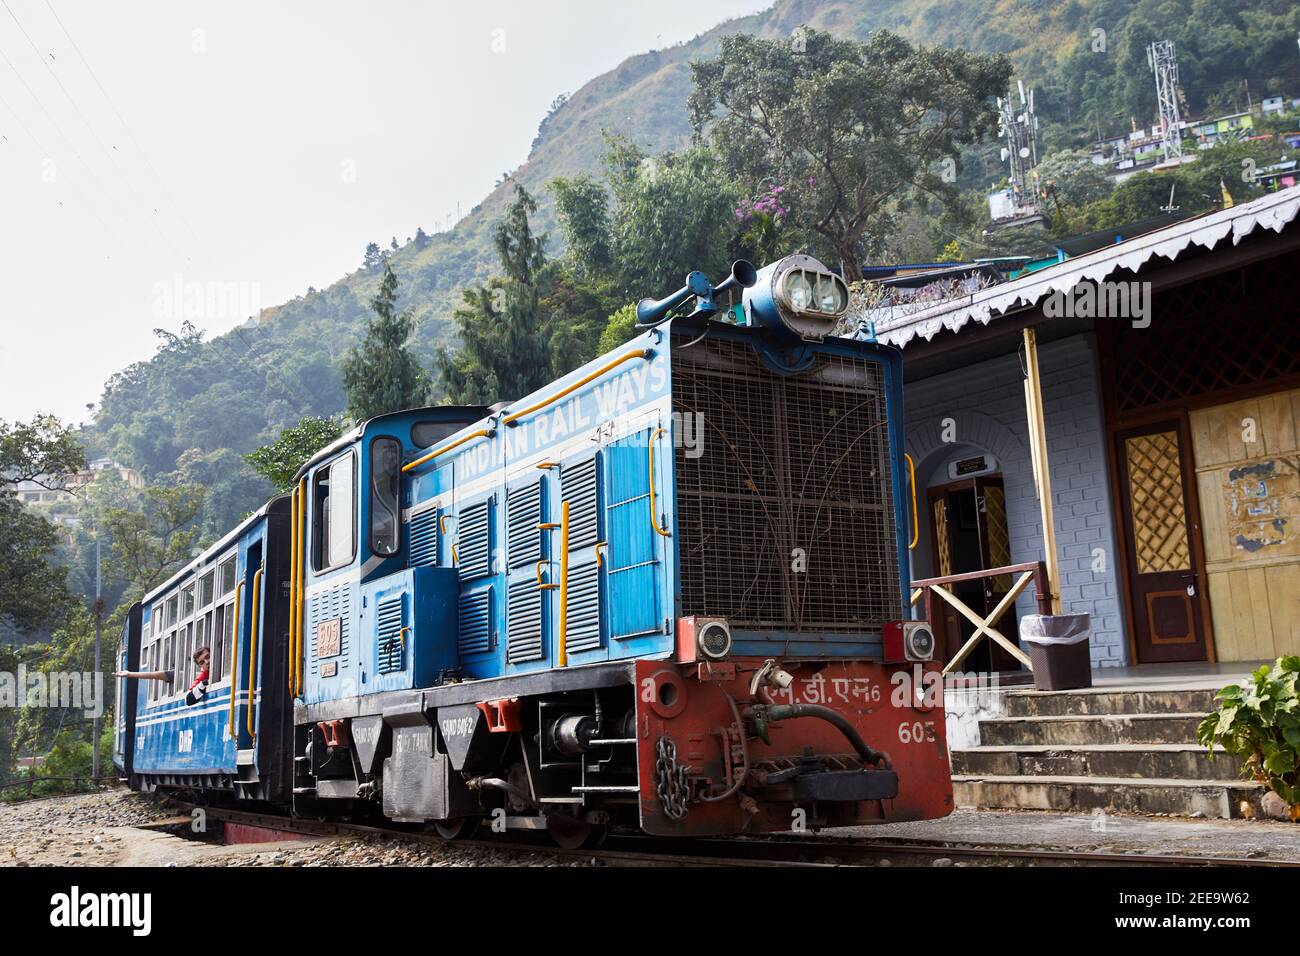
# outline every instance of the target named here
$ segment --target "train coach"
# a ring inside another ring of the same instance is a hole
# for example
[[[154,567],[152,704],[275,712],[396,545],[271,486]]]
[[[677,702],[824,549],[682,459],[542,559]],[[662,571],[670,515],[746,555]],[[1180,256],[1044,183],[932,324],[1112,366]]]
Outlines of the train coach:
[[[885,345],[831,335],[848,308],[844,281],[813,258],[792,255],[759,271],[741,261],[718,287],[697,272],[677,294],[638,306],[640,334],[625,345],[508,406],[408,409],[360,424],[303,465],[292,493],[273,500],[134,608],[124,628],[119,660],[126,669],[179,669],[174,684],[125,680],[119,690],[117,763],[133,787],[201,790],[211,799],[272,803],[312,816],[378,814],[395,821],[432,824],[448,838],[477,829],[545,829],[564,845],[581,845],[620,825],[662,835],[728,834],[933,818],[953,807],[941,696],[921,691],[936,684],[933,637],[924,623],[908,620],[908,542],[913,515],[902,445],[902,359]],[[184,704],[185,663],[200,645],[213,650],[210,691],[198,705]]]

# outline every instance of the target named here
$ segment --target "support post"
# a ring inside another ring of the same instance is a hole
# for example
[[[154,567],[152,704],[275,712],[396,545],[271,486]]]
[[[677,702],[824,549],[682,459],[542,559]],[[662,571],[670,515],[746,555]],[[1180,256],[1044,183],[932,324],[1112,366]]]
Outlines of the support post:
[[[1056,545],[1053,504],[1042,397],[1035,330],[1026,327],[1023,331],[1026,362],[1025,390],[1031,458],[1043,529],[1044,562],[1047,570],[1047,582],[1050,590],[1052,612],[1058,614],[1062,612],[1060,593],[1060,573]]]

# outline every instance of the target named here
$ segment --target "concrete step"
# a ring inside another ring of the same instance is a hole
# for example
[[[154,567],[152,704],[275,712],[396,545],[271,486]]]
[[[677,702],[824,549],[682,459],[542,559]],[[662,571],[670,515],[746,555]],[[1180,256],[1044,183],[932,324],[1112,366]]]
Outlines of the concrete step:
[[[1110,778],[1163,778],[1202,781],[1230,781],[1238,779],[1242,760],[1219,751],[1212,760],[1204,746],[1190,744],[1126,744],[1071,745],[987,746],[952,751],[952,773],[965,775],[1105,777]]]
[[[1006,696],[1007,715],[1014,717],[1082,715],[1105,715],[1131,713],[1157,714],[1200,713],[1214,709],[1215,688],[1140,690],[1108,690],[1095,688],[1086,690],[1045,692],[1011,692]]]
[[[995,718],[980,721],[980,744],[987,746],[1075,745],[1157,743],[1196,744],[1195,729],[1204,717],[1204,713],[1178,714],[1129,714],[1094,716],[1048,716]]]
[[[1160,778],[1142,779],[1077,776],[997,776],[953,775],[954,797],[958,806],[986,808],[1007,808],[1089,813],[1096,811],[1230,818],[1242,816],[1241,805],[1245,800],[1259,813],[1258,803],[1265,790],[1260,785],[1242,781],[1223,781],[1207,782]]]

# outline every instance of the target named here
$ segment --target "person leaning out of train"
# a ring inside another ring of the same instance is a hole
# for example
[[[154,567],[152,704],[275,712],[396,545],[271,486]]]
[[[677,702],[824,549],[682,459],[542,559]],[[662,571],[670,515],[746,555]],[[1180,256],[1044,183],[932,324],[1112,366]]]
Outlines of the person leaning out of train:
[[[196,704],[204,698],[208,689],[211,655],[209,647],[203,646],[194,652],[193,659],[198,669],[197,676],[188,689],[185,699],[187,705]],[[171,682],[175,680],[175,672],[171,670],[162,671],[114,671],[113,677],[157,680]]]

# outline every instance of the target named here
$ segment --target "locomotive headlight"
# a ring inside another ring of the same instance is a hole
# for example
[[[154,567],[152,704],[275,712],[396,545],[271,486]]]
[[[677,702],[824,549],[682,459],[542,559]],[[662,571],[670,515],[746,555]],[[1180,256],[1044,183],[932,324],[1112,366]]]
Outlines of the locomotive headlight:
[[[797,310],[802,311],[812,307],[814,298],[812,286],[802,271],[789,273],[785,284],[787,296],[792,306]]]
[[[837,314],[844,310],[846,303],[842,285],[829,275],[823,275],[817,279],[815,290],[815,299],[817,308],[826,313]]]
[[[716,661],[725,659],[730,653],[732,648],[732,639],[728,626],[721,621],[713,620],[702,624],[697,633],[697,645],[700,653],[704,658]]]
[[[758,272],[753,286],[744,290],[744,305],[747,324],[768,329],[784,336],[792,335],[805,341],[819,341],[831,334],[849,306],[848,289],[843,279],[817,260],[804,254],[794,254],[770,264]]]
[[[906,639],[908,655],[912,660],[925,661],[932,659],[935,647],[935,640],[932,632],[928,626],[921,625],[910,628],[905,635]]]

